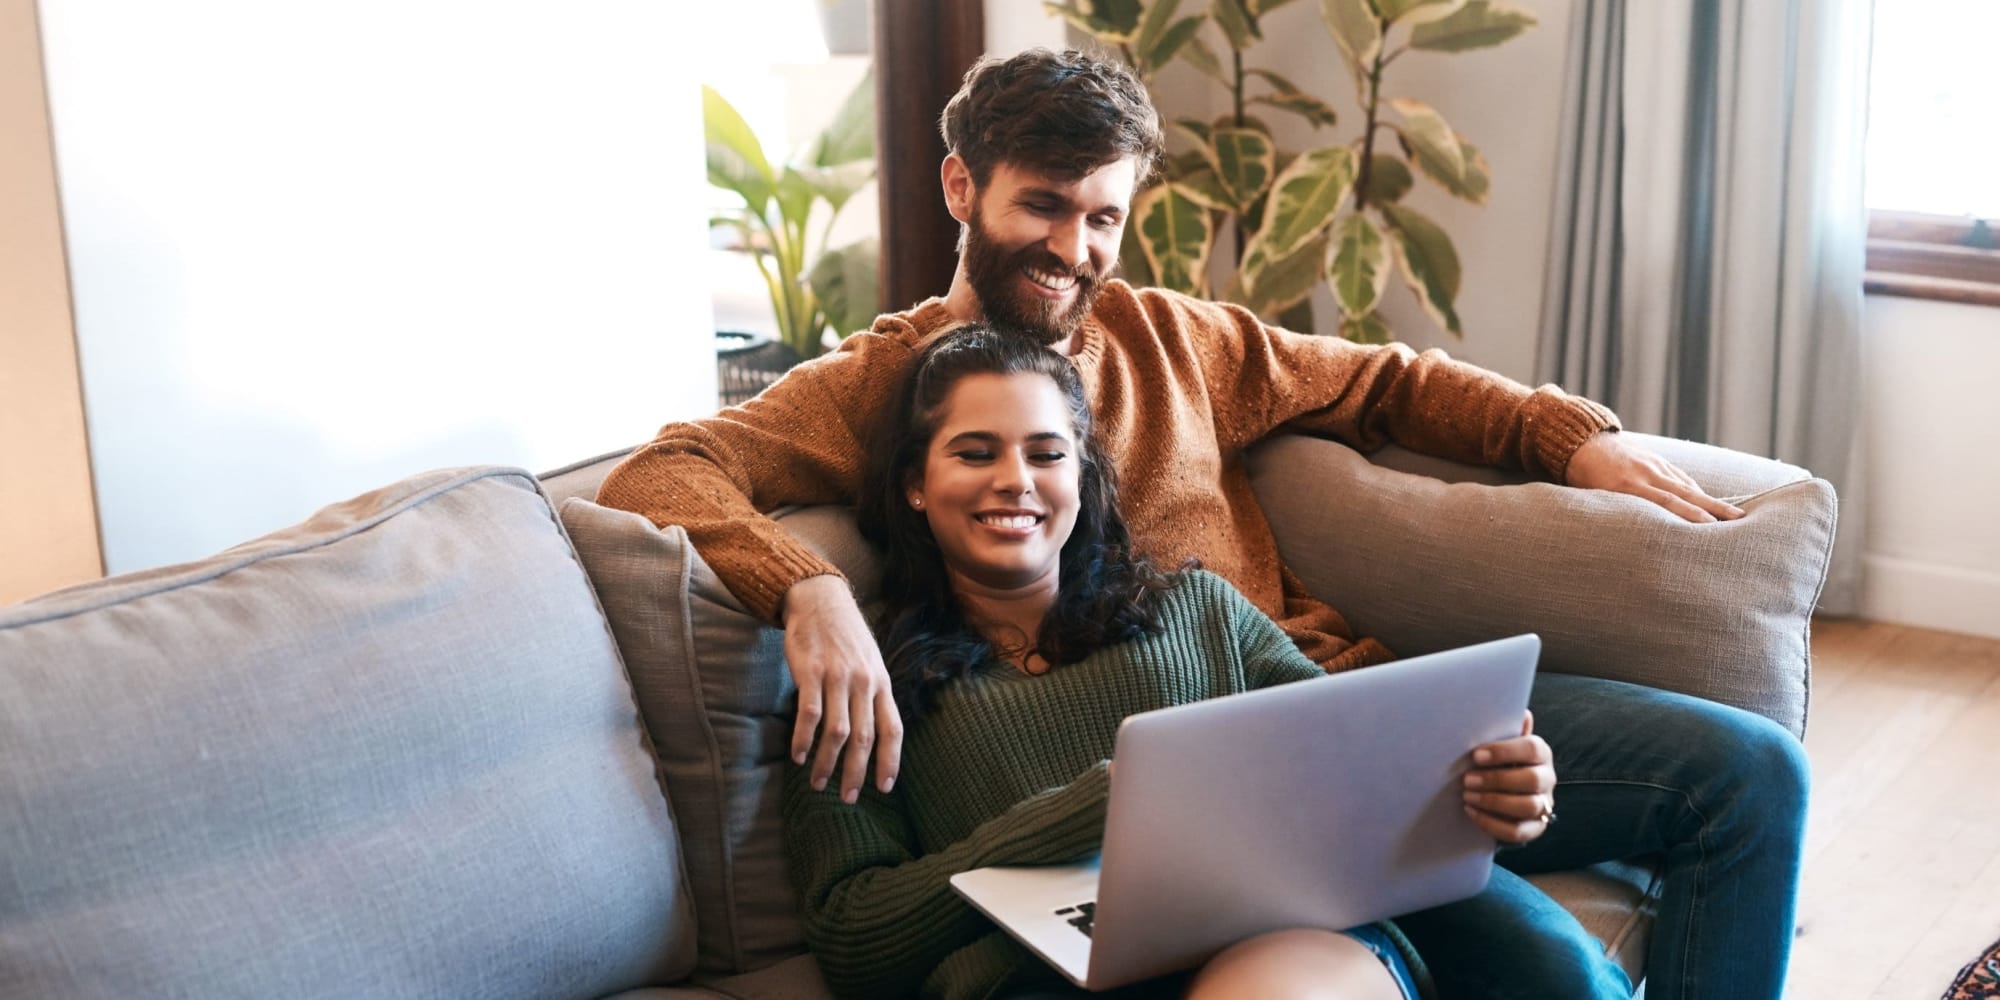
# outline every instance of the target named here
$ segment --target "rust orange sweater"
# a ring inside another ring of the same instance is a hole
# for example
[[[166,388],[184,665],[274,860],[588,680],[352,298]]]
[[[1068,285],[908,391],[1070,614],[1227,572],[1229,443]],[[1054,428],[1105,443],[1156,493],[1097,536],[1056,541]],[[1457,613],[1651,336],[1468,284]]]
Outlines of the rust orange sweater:
[[[1594,433],[1618,426],[1610,410],[1549,385],[1534,390],[1431,350],[1419,355],[1403,345],[1370,346],[1269,328],[1243,309],[1111,280],[1082,327],[1077,365],[1096,413],[1098,435],[1119,476],[1121,504],[1139,548],[1167,566],[1195,556],[1278,622],[1308,656],[1332,671],[1390,659],[1378,642],[1355,639],[1338,613],[1310,595],[1280,560],[1271,530],[1251,490],[1242,452],[1277,431],[1327,435],[1367,452],[1389,442],[1458,461],[1513,468],[1560,482],[1571,454]],[[885,317],[826,356],[798,366],[754,400],[706,419],[669,425],[608,475],[597,497],[605,505],[639,512],[661,526],[677,523],[726,585],[754,613],[776,625],[783,595],[797,580],[838,571],[760,512],[791,504],[851,504],[858,492],[864,446],[926,338],[956,325],[940,298]]]

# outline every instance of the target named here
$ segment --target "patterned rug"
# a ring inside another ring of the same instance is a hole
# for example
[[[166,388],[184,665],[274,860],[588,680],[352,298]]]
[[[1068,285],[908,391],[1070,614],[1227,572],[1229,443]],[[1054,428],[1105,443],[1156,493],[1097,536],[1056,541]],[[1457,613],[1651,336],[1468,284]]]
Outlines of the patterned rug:
[[[2000,942],[1994,942],[1985,952],[1962,969],[1941,1000],[2000,1000]]]

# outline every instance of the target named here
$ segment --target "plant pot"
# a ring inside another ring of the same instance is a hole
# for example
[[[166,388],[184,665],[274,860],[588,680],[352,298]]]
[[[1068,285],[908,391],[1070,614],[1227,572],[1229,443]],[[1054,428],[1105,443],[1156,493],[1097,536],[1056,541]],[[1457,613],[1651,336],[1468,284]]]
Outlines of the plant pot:
[[[814,0],[822,29],[823,38],[830,55],[868,55],[872,48],[871,0]]]

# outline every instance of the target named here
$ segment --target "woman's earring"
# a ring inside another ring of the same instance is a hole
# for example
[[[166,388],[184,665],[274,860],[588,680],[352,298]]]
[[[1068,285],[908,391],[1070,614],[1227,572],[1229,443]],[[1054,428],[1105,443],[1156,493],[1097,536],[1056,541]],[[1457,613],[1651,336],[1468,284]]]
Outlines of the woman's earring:
[[[919,510],[923,509],[924,503],[921,497],[913,497],[910,501],[912,507]]]

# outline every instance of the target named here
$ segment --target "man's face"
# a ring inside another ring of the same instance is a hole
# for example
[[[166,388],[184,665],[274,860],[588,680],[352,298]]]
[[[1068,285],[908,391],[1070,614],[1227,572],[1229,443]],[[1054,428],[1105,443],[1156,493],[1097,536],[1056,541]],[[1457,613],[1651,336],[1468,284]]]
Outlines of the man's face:
[[[1051,345],[1071,335],[1090,311],[1103,281],[1115,266],[1136,175],[1135,162],[1128,157],[1106,165],[1075,181],[1061,182],[1003,162],[995,167],[986,186],[971,191],[963,258],[967,277],[988,320],[1033,333]]]

